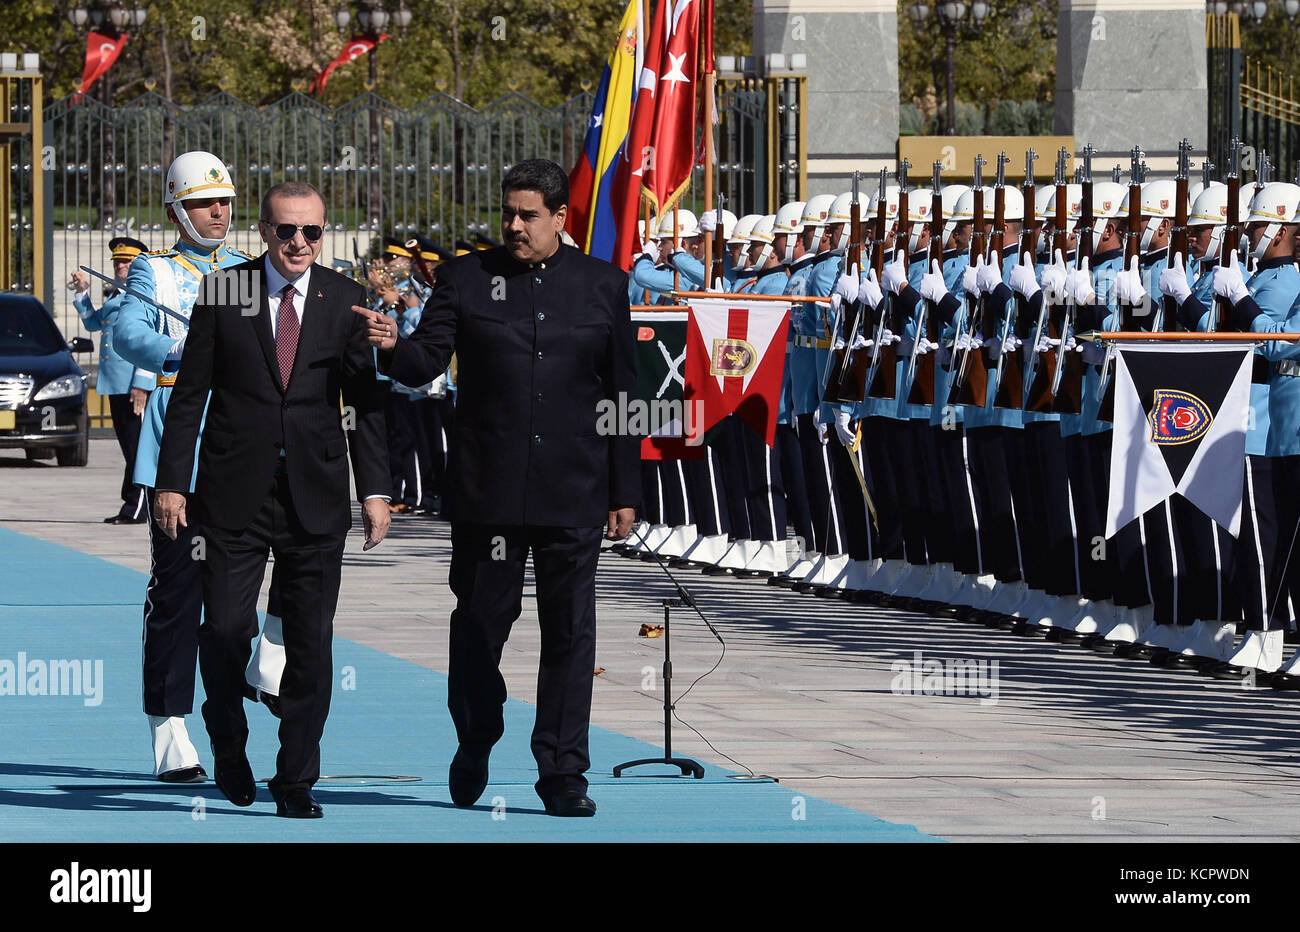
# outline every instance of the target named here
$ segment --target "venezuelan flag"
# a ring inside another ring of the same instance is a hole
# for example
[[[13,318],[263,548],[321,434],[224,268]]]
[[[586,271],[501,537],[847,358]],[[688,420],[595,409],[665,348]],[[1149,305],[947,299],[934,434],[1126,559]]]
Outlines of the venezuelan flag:
[[[591,255],[608,260],[613,256],[617,231],[611,199],[611,192],[619,154],[628,133],[640,56],[640,0],[630,0],[619,25],[618,35],[601,77],[585,138],[583,151],[570,175],[570,200],[567,229],[577,244]]]

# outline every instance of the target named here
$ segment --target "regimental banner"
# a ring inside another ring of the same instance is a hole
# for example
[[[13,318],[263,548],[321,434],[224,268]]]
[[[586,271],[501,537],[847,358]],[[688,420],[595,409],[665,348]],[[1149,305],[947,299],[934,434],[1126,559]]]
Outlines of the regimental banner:
[[[631,318],[635,333],[635,357],[637,370],[638,400],[625,417],[627,431],[644,435],[641,444],[642,460],[701,459],[705,456],[702,432],[691,408],[685,405],[683,396],[688,322],[688,313],[684,311],[632,312]]]
[[[1111,475],[1105,535],[1110,535],[1177,492],[1234,536],[1239,533],[1253,350],[1248,346],[1197,345],[1133,346],[1121,348],[1117,353]]]
[[[699,411],[700,422],[695,427],[702,433],[733,412],[771,446],[774,442],[781,386],[785,365],[789,307],[781,302],[722,298],[692,299],[687,340],[684,397],[689,410]]]

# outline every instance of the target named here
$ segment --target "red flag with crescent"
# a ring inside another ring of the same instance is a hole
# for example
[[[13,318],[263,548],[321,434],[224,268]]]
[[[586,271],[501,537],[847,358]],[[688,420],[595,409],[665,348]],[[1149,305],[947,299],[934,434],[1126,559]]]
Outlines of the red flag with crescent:
[[[94,83],[112,67],[129,37],[123,33],[112,37],[92,30],[88,35],[82,79],[78,91],[79,95],[86,93]]]
[[[389,34],[380,34],[374,39],[364,36],[356,36],[347,42],[338,56],[326,66],[324,70],[315,76],[310,88],[310,93],[318,93],[323,91],[328,80],[334,70],[343,65],[351,62],[370,52],[380,43],[388,38]]]

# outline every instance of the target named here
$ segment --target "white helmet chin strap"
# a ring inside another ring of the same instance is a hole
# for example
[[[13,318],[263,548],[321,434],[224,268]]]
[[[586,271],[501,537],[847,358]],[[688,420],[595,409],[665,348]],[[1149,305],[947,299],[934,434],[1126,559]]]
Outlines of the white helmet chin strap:
[[[851,231],[849,222],[844,222],[838,240],[833,246],[832,252],[838,255],[843,255],[847,250],[851,237]]]
[[[1220,256],[1222,244],[1223,236],[1225,229],[1225,225],[1214,225],[1212,228],[1212,233],[1206,253],[1202,261],[1217,262]]]
[[[1281,223],[1269,223],[1266,228],[1263,235],[1255,246],[1251,248],[1250,256],[1257,260],[1262,259],[1264,254],[1267,250],[1281,228]]]
[[[913,224],[908,243],[909,253],[914,253],[918,252],[920,248],[919,243],[920,236],[926,225],[924,222],[918,222]]]
[[[178,201],[172,203],[173,213],[190,240],[205,248],[215,250],[224,242],[225,236],[218,238],[202,237],[198,235],[182,202]]]
[[[1151,242],[1155,232],[1159,225],[1161,218],[1152,217],[1148,221],[1145,227],[1142,237],[1140,247],[1142,253],[1149,251]]]
[[[799,235],[796,233],[788,233],[786,239],[786,243],[782,259],[782,263],[788,266],[794,262],[795,238]]]
[[[758,272],[762,272],[769,258],[773,252],[773,248],[771,243],[764,243],[756,260],[751,267],[753,269]]]

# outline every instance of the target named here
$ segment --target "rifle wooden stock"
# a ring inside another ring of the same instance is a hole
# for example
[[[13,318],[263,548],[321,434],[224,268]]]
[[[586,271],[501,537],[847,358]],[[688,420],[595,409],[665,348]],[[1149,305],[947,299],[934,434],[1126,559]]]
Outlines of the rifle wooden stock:
[[[855,359],[850,350],[854,334],[860,332],[863,310],[859,301],[841,311],[844,317],[853,316],[853,326],[841,328],[846,336],[846,345],[842,348],[832,350],[831,376],[823,393],[823,400],[832,403],[858,403],[866,397],[867,361]],[[846,273],[852,275],[858,274],[861,266],[862,231],[860,203],[855,199],[850,206],[850,239],[846,254]],[[884,199],[876,226],[883,225]]]

